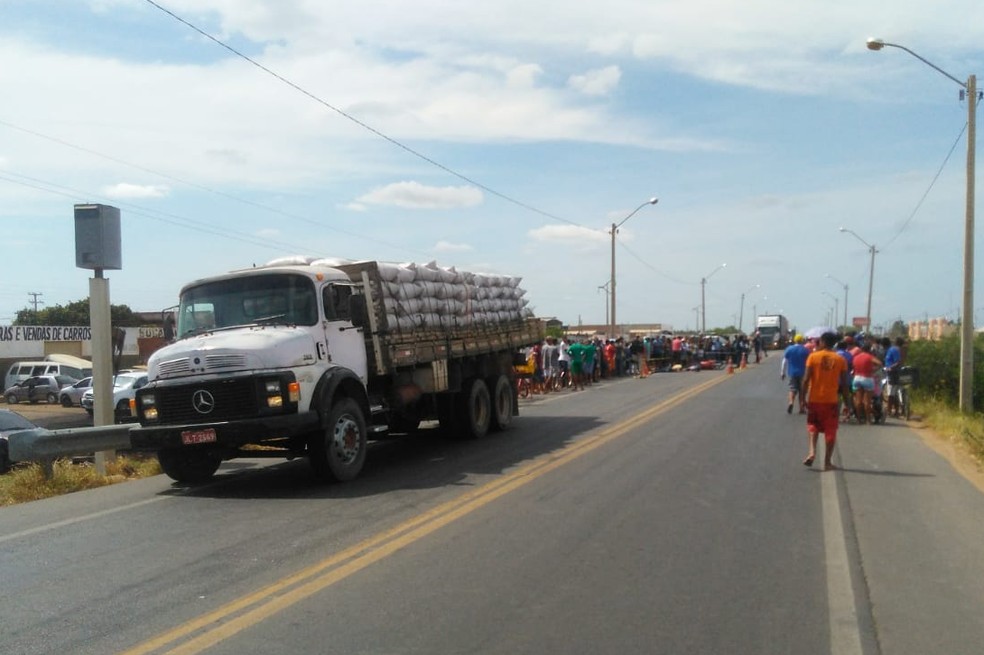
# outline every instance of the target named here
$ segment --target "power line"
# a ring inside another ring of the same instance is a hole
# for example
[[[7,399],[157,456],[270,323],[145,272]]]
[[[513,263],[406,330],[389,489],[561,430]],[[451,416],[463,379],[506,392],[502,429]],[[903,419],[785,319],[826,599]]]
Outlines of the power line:
[[[967,128],[967,123],[965,123],[950,149],[930,183],[926,190],[907,219],[892,237],[884,244],[883,249],[896,240],[908,226],[919,210],[938,180],[942,172],[963,136]]]
[[[326,224],[304,216],[296,214],[237,196],[169,174],[152,169],[49,135],[17,125],[0,119],[0,125],[97,157],[194,188],[259,209],[340,233],[376,244],[417,254],[428,255],[412,249],[365,236]],[[86,198],[94,195],[86,193]]]
[[[279,81],[343,117],[376,136],[443,171],[514,205],[549,218],[580,227],[584,227],[577,223],[539,209],[496,190],[461,173],[441,163],[411,147],[380,131],[352,115],[322,99],[212,35],[159,4],[153,0],[144,0],[148,3],[229,52],[253,65]]]
[[[86,192],[5,170],[0,172],[0,178],[12,183],[68,198],[78,202],[90,201],[94,198],[126,208],[133,213],[150,219],[193,230],[287,253],[295,254],[310,253],[307,247],[294,245],[227,229],[212,228],[192,219],[156,210],[152,210],[129,203],[116,201]]]
[[[618,245],[634,258],[648,268],[662,277],[666,278],[666,279],[679,284],[690,285],[695,284],[690,282],[685,281],[675,278],[651,265],[630,249],[623,243],[619,241]]]

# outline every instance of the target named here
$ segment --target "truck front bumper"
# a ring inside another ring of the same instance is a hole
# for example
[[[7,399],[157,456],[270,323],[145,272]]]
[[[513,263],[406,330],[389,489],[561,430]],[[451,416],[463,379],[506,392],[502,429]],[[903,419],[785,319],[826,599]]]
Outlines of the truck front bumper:
[[[269,416],[227,421],[178,425],[158,425],[136,426],[130,429],[131,448],[138,451],[155,451],[165,448],[190,446],[183,440],[183,434],[213,430],[215,435],[215,441],[205,445],[215,445],[224,447],[237,448],[246,444],[258,444],[275,439],[287,438],[311,432],[319,428],[319,415],[315,412],[274,416]]]

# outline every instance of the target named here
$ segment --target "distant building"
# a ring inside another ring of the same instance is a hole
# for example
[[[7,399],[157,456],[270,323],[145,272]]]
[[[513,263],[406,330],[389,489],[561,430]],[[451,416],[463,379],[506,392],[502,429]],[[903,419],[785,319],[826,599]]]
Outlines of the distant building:
[[[928,340],[933,341],[938,340],[956,333],[958,328],[954,322],[946,318],[941,317],[920,321],[912,321],[908,323],[908,339],[911,341]]]
[[[645,337],[670,332],[673,327],[658,323],[650,324],[619,324],[615,338],[620,336],[627,338],[638,336]],[[562,326],[566,335],[589,336],[593,337],[612,338],[610,334],[610,325],[604,324],[581,324]]]

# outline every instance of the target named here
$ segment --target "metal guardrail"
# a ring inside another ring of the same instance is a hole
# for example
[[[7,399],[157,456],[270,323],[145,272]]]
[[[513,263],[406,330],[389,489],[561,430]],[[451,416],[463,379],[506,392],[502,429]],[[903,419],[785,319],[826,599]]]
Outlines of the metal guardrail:
[[[9,456],[12,462],[25,461],[34,461],[49,462],[57,458],[90,455],[96,452],[129,449],[131,445],[129,434],[131,424],[124,424],[53,430],[40,428],[11,433],[8,438]]]

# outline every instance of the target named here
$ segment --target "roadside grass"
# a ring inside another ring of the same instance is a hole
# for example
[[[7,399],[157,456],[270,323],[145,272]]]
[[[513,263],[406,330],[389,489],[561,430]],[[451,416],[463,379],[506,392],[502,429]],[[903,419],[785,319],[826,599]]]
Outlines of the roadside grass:
[[[152,456],[146,457],[132,456],[119,456],[106,464],[107,474],[104,476],[97,473],[92,462],[74,463],[67,459],[57,460],[53,466],[53,476],[49,479],[45,478],[41,465],[36,463],[15,466],[9,473],[0,477],[0,507],[22,503],[151,476],[161,473],[157,458]]]
[[[931,430],[963,448],[976,463],[979,468],[984,467],[984,415],[976,413],[972,415],[964,415],[952,406],[938,399],[917,397],[914,406],[924,422]]]

